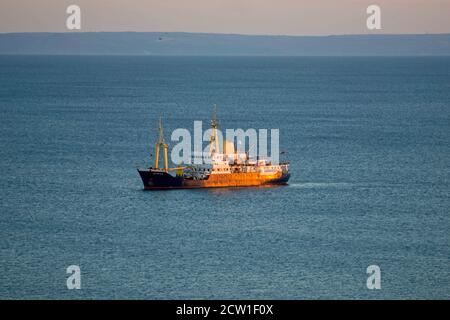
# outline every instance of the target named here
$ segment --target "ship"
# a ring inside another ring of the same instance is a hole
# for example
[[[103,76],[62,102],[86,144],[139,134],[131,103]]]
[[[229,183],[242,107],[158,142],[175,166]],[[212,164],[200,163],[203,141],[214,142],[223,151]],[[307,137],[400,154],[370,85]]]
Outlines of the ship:
[[[155,145],[154,166],[144,169],[137,169],[146,190],[183,189],[205,188],[244,187],[274,186],[279,185],[287,185],[290,177],[289,168],[289,162],[272,163],[270,160],[261,158],[251,159],[248,152],[241,153],[235,152],[234,143],[224,139],[223,142],[222,152],[219,148],[219,143],[217,131],[219,123],[215,115],[211,121],[210,154],[210,160],[208,164],[194,165],[190,164],[169,168],[168,154],[169,146],[164,140],[162,120],[159,120],[159,136]],[[160,152],[162,148],[163,153],[164,163],[162,169],[159,165]]]

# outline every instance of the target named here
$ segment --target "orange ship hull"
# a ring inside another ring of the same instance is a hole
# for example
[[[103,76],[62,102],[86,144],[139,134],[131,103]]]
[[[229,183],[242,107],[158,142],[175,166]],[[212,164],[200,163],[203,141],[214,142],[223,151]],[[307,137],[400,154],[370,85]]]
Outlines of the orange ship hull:
[[[266,185],[278,185],[287,184],[290,176],[290,173],[277,172],[273,174],[261,174],[257,172],[239,173],[212,174],[206,179],[202,180],[188,179],[178,176],[173,176],[166,172],[158,170],[147,169],[149,170],[138,170],[144,185],[144,189],[172,189],[195,188],[207,188],[230,187],[252,187]]]

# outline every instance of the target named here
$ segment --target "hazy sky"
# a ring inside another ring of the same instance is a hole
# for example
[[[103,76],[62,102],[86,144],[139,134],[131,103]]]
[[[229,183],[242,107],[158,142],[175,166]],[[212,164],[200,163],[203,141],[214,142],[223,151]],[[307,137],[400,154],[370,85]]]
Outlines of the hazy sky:
[[[82,14],[82,31],[173,31],[254,34],[317,35],[374,33],[366,29],[366,7],[371,4],[378,4],[382,10],[382,29],[376,33],[450,33],[450,0],[277,0],[69,0],[0,0],[0,32],[63,32],[68,31],[65,26],[67,6],[71,4],[80,5]]]

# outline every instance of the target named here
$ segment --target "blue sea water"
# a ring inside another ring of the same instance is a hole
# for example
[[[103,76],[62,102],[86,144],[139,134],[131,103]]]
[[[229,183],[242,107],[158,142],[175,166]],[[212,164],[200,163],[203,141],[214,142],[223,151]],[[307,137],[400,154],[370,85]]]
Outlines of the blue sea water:
[[[233,299],[343,299],[420,299],[450,298],[450,58],[282,58],[260,57],[91,57],[1,56],[0,61],[0,298],[27,299],[97,299],[114,298],[151,299]],[[292,173],[289,187],[199,190],[144,191],[135,167],[148,167],[157,133],[157,119],[163,116],[167,141],[175,128],[193,128],[193,120],[210,120],[213,104],[218,104],[218,114],[222,128],[279,128],[281,149],[286,150]],[[80,265],[82,290],[68,290],[66,268],[70,265]],[[366,268],[374,264],[381,268],[381,290],[368,290]]]

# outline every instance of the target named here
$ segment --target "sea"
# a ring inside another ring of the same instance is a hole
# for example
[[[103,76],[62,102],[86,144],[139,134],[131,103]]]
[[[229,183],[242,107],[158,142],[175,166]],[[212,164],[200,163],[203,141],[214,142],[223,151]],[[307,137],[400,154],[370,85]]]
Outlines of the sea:
[[[0,56],[0,299],[450,299],[450,57],[199,57],[117,56]],[[221,128],[279,129],[281,160],[290,162],[291,179],[286,187],[145,191],[136,169],[150,167],[158,132],[158,118],[163,119],[166,140],[172,148],[171,133],[178,128],[193,129],[194,121],[201,120],[207,129],[215,104]],[[80,289],[69,289],[69,265],[80,267]],[[379,266],[379,289],[367,285],[374,279],[369,266]]]

